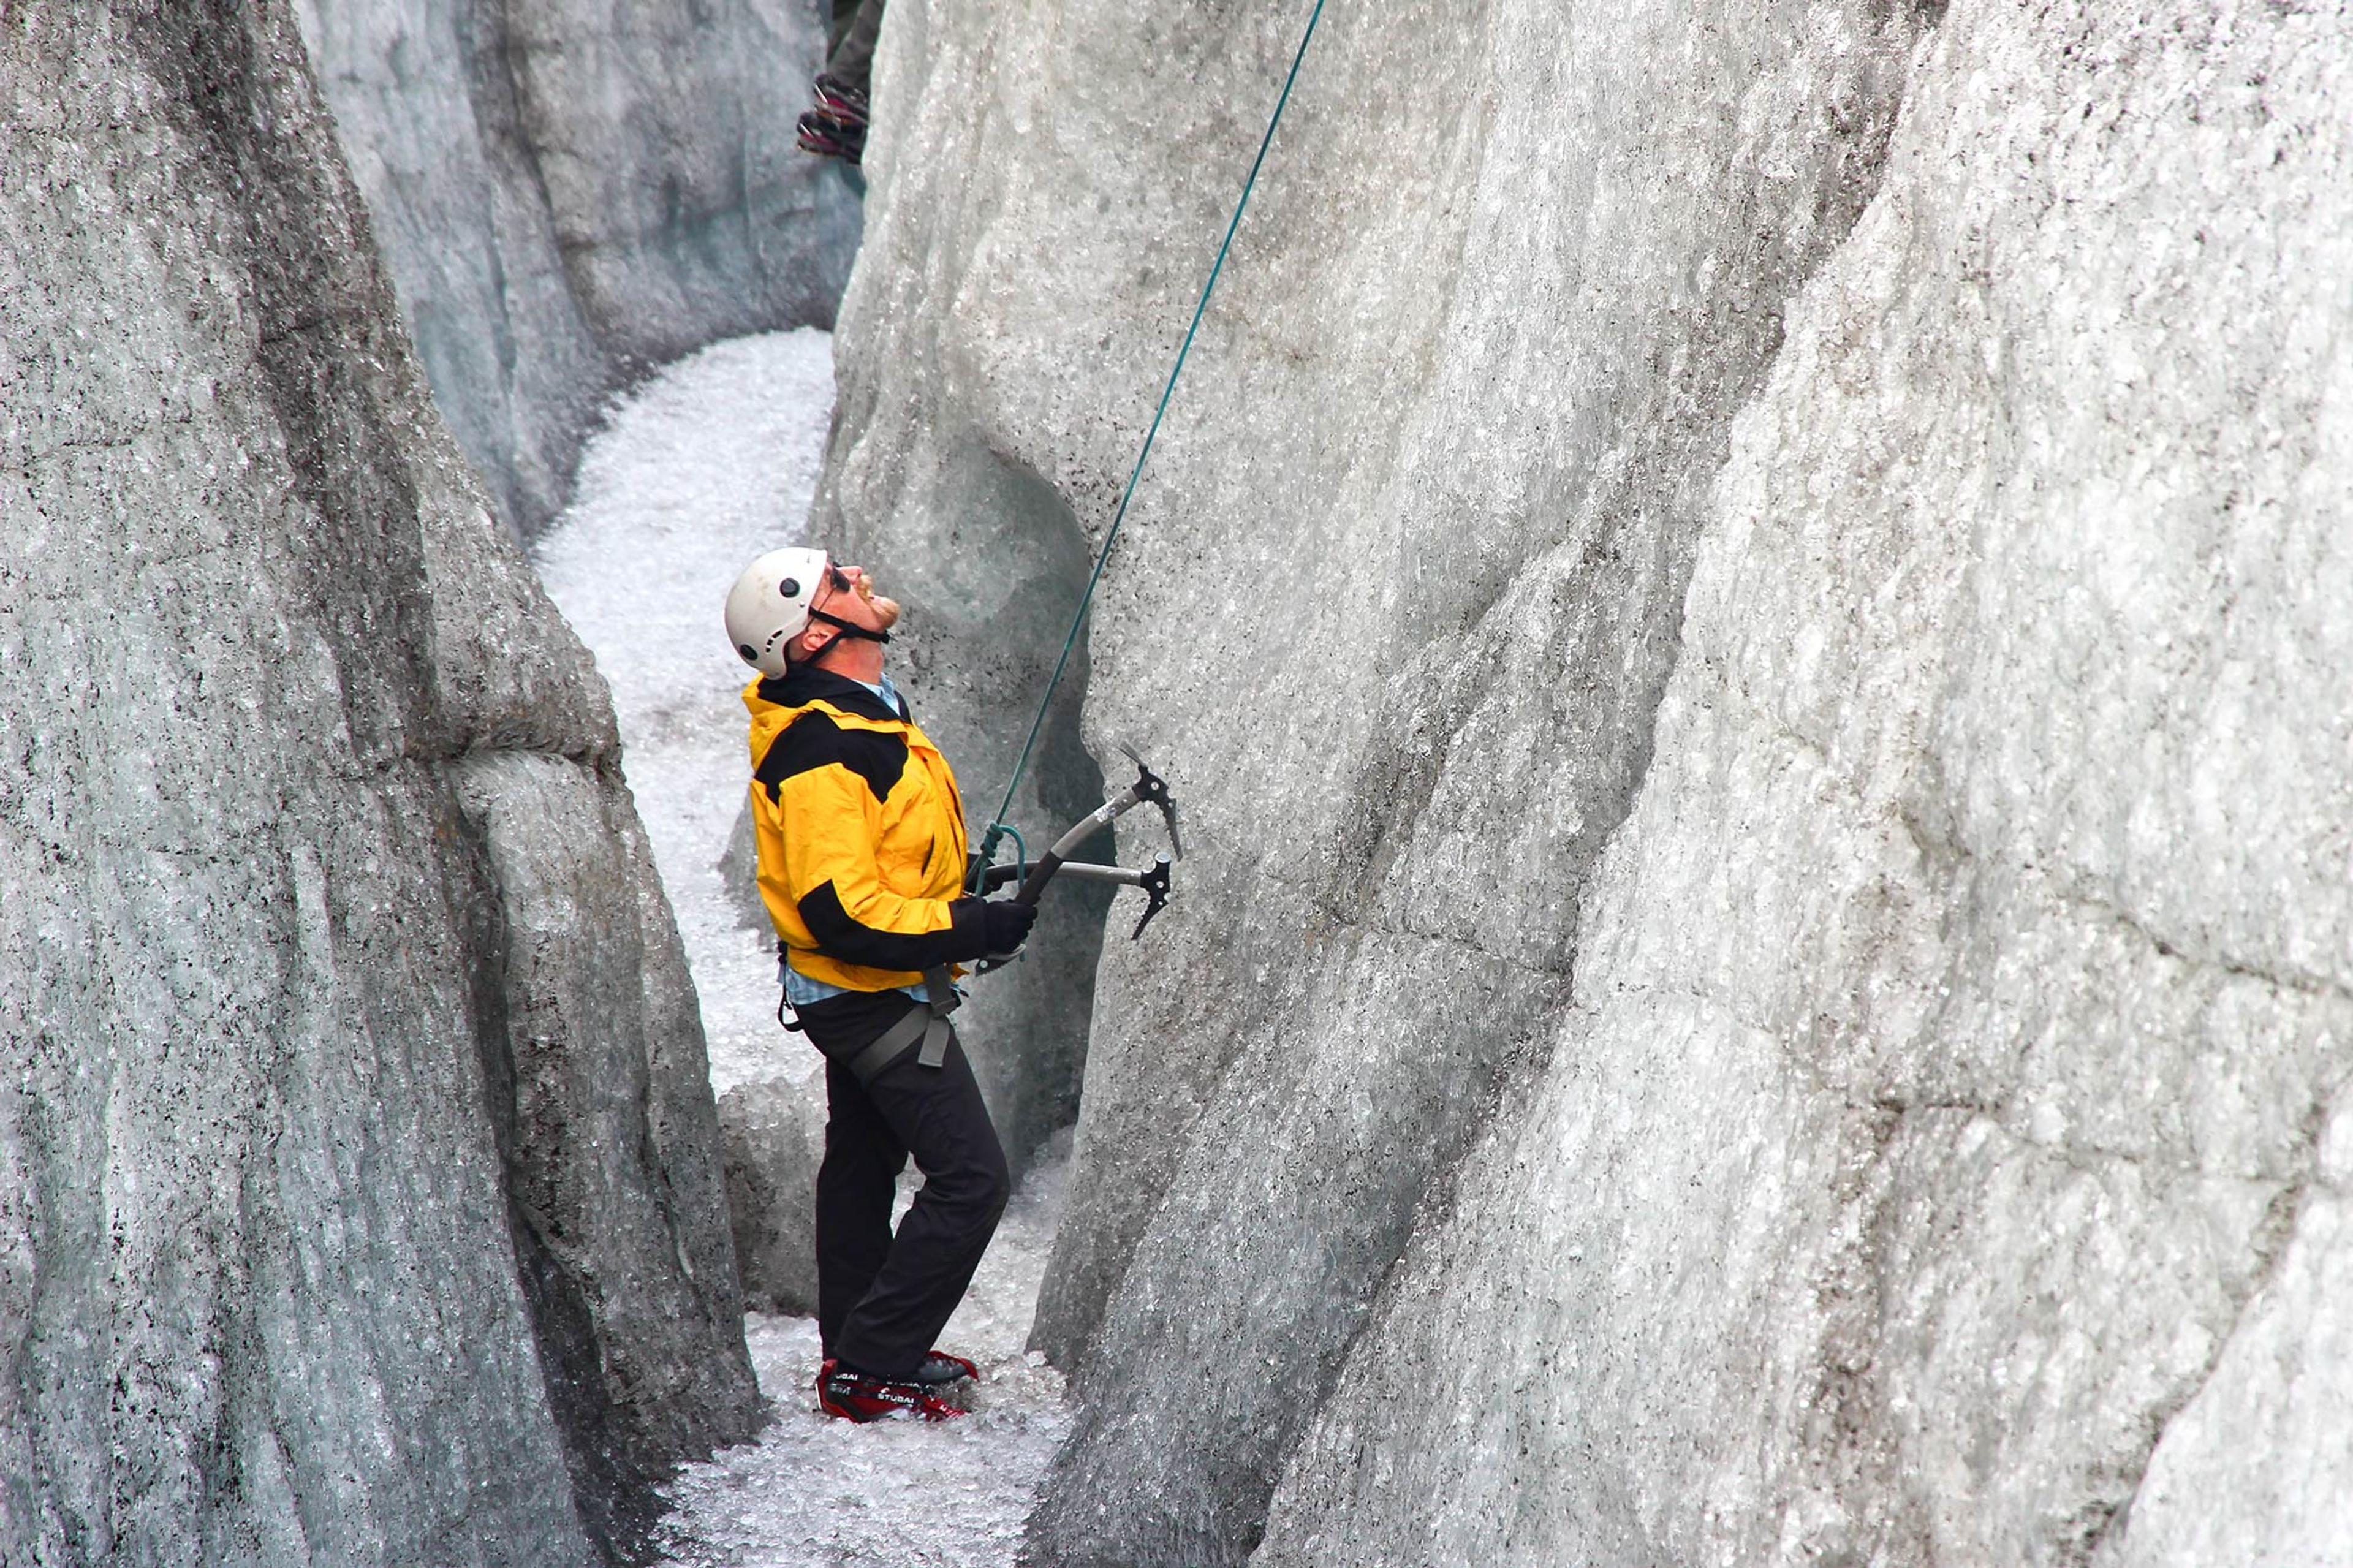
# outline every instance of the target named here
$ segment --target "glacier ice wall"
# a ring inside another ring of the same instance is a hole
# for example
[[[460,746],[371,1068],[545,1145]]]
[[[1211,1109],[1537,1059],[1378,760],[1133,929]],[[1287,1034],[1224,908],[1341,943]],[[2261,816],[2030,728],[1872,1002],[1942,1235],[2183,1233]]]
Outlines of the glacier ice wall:
[[[290,19],[278,6],[32,4],[10,10],[0,43],[0,1559],[8,1563],[577,1563],[636,1548],[667,1467],[756,1426],[699,1022],[679,946],[618,768],[608,699],[432,413]]]
[[[828,325],[860,238],[860,197],[839,166],[797,151],[793,130],[823,54],[824,27],[813,0],[714,0],[691,6],[635,0],[300,0],[297,14],[436,400],[509,522],[529,534],[564,502],[581,439],[608,393],[633,374],[730,335],[807,323]]]
[[[2348,670],[2343,630],[2353,244],[2342,10],[2266,5],[1484,5],[1330,10],[1096,606],[1083,734],[1141,742],[1185,798],[1190,828],[1178,901],[1143,943],[1107,942],[1096,978],[1071,1199],[1037,1327],[1084,1405],[1029,1531],[1035,1562],[2353,1562],[2340,1516],[2353,1451],[2324,1415],[2347,1386],[2345,1131]],[[932,710],[959,708],[983,779],[1019,736],[1056,554],[1101,537],[1307,9],[1080,5],[902,8],[881,66],[901,110],[877,132],[866,249],[843,304],[829,524],[909,586]],[[1060,504],[997,502],[1008,472]]]
[[[1878,200],[1796,307],[1770,384],[1744,414],[1702,545],[1642,795],[1588,896],[1573,1000],[1524,1119],[1497,1129],[1415,1256],[1286,1486],[1266,1562],[1345,1563],[1371,1510],[1377,1539],[1433,1562],[1565,1557],[2147,1563],[2352,1561],[2353,1447],[2320,1405],[2343,1393],[2353,1311],[2322,1282],[2342,1268],[2353,906],[2344,883],[2353,702],[2347,500],[2353,473],[2352,326],[2344,20],[2261,9],[2163,17],[1955,6],[1919,61]],[[1378,1454],[1422,1455],[1417,1499],[1383,1489]],[[1528,1484],[1585,1457],[1598,1471],[1537,1501]]]

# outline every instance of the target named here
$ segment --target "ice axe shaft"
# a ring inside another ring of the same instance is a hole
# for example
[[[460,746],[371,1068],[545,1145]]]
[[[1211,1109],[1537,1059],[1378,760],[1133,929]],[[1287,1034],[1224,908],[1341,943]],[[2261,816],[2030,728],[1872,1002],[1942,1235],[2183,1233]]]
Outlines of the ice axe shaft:
[[[1121,747],[1139,770],[1136,781],[1071,826],[1024,874],[1018,867],[990,867],[976,870],[967,884],[982,894],[1020,877],[1022,881],[1015,900],[1034,906],[1055,874],[1063,873],[1079,879],[1137,887],[1147,894],[1147,904],[1130,939],[1139,938],[1148,922],[1168,903],[1172,857],[1181,854],[1176,812],[1166,781],[1154,773],[1132,747]],[[1083,842],[1136,805],[1149,802],[1160,809],[1170,838],[1170,853],[1156,856],[1152,866],[1143,870],[1070,861],[1066,858]],[[979,973],[988,973],[1013,957],[1009,955],[991,955],[979,963]]]
[[[1100,882],[1133,887],[1144,887],[1155,872],[1103,864],[1064,861],[1059,865],[1056,875],[1066,879]],[[985,889],[993,892],[1011,883],[1022,875],[1024,868],[1008,864],[990,868],[986,874]],[[1157,858],[1165,862],[1166,856]]]
[[[1055,874],[1065,879],[1138,888],[1147,893],[1147,904],[1130,938],[1139,938],[1151,919],[1166,906],[1171,879],[1170,856],[1158,854],[1150,867],[1141,869],[1082,862],[1061,862]],[[991,891],[1012,881],[1019,872],[1016,866],[1001,866],[989,868],[985,878],[985,889]]]
[[[1160,808],[1170,837],[1172,855],[1181,856],[1176,815],[1166,781],[1156,775],[1132,748],[1122,747],[1139,770],[1136,781],[1071,826],[1030,868],[1016,897],[1018,901],[1035,904],[1047,883],[1067,864],[1066,857],[1093,834],[1104,828],[1136,805],[1150,803]]]

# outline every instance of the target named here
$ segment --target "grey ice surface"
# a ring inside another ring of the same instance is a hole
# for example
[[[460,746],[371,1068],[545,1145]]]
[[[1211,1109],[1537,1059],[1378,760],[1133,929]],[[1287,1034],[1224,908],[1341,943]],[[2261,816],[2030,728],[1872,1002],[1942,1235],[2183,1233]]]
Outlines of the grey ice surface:
[[[428,401],[290,16],[247,4],[185,12],[81,3],[16,6],[0,40],[0,1560],[11,1564],[579,1564],[640,1547],[659,1475],[756,1427],[700,1028],[673,933],[623,785],[606,692],[472,481]]]
[[[2342,11],[2261,5],[1484,4],[1329,9],[1101,593],[1062,756],[1141,743],[1187,808],[1176,901],[1142,943],[1102,948],[1069,1205],[1035,1329],[1084,1406],[1029,1530],[1033,1563],[2353,1562],[2353,1455],[2330,1414],[2348,1375],[2342,1170],[2315,1152],[2349,1066],[2353,535],[2353,209]],[[902,8],[883,43],[867,239],[839,324],[839,410],[818,527],[904,587],[928,708],[974,792],[1010,758],[1290,60],[1305,5],[1187,11],[1080,3]]]
[[[731,1223],[747,1302],[755,1311],[814,1310],[813,1184],[825,1113],[821,1058],[805,1038],[780,1026],[774,932],[759,905],[749,858],[733,874],[717,863],[750,782],[742,689],[747,676],[715,613],[718,598],[747,559],[793,539],[817,480],[832,396],[830,338],[807,329],[716,344],[651,377],[617,403],[585,452],[573,501],[533,548],[541,581],[607,677],[645,831],[693,974],[718,1108]],[[745,929],[738,898],[748,890],[760,929]]]
[[[1651,771],[1586,904],[1575,997],[1525,1116],[1499,1125],[1410,1261],[1282,1489],[1262,1561],[1363,1563],[1356,1539],[1433,1561],[1666,1560],[2229,1563],[2353,1562],[2353,1469],[2338,1406],[2353,1301],[2322,1284],[2347,1267],[2341,1161],[2318,1152],[2353,1052],[2346,760],[2353,737],[2352,534],[2353,384],[2348,20],[2261,8],[2044,15],[1956,5],[1915,63],[1879,196],[1793,309],[1771,383],[1742,416],[1699,553]],[[1412,1454],[1412,1499],[1382,1473]]]
[[[714,867],[740,924],[748,931],[773,938],[773,925],[757,886],[757,848],[753,821],[748,809],[739,809],[723,853]]]
[[[860,200],[839,164],[798,152],[793,131],[822,60],[824,29],[816,0],[712,0],[692,5],[626,0],[297,0],[302,28],[437,402],[511,526],[533,534],[563,505],[583,437],[609,393],[638,374],[716,340],[772,328],[830,322],[859,241]]]
[[[817,1169],[823,1153],[823,1110],[799,1079],[753,1079],[734,1085],[718,1100],[724,1173],[735,1248],[747,1308],[759,1312],[811,1316],[818,1309],[813,1194]]]

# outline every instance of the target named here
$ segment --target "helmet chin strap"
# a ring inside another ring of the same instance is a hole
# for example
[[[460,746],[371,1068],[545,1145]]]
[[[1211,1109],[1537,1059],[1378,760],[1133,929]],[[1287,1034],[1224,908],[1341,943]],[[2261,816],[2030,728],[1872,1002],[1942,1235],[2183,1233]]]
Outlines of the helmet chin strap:
[[[812,668],[840,642],[846,639],[862,639],[886,644],[892,640],[890,632],[859,626],[823,611],[812,609],[809,613],[811,619],[824,622],[837,628],[836,635],[799,662]]]
[[[809,613],[812,619],[820,620],[839,629],[839,635],[825,645],[828,648],[844,637],[860,638],[886,644],[892,640],[889,631],[864,627],[836,616],[827,612],[812,609]]]

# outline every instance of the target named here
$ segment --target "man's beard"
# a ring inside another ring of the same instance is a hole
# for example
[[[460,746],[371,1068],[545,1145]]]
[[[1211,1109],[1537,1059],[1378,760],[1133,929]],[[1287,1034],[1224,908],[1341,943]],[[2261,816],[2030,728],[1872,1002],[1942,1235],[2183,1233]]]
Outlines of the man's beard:
[[[900,618],[902,606],[894,599],[873,594],[866,599],[881,629],[887,630],[892,627]]]

